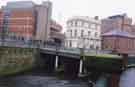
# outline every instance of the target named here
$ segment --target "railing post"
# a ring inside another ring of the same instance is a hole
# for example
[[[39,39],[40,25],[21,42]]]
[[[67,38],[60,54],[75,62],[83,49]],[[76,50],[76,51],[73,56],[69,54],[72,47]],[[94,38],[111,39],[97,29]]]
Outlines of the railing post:
[[[58,55],[56,55],[55,62],[55,70],[59,69],[58,68],[58,63],[59,59]]]
[[[82,74],[83,72],[83,60],[81,58],[79,68],[79,74]]]
[[[56,52],[55,65],[55,72],[58,68],[59,59],[58,52],[58,45],[56,43]]]
[[[83,76],[83,59],[85,59],[84,50],[84,48],[80,48],[80,61],[79,68],[79,72],[78,76],[81,77]]]

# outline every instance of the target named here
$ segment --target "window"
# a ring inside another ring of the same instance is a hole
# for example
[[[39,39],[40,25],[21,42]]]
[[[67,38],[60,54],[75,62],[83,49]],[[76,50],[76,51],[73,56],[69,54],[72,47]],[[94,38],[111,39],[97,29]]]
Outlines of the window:
[[[95,37],[99,36],[98,35],[96,31],[95,33]]]
[[[75,21],[73,21],[72,24],[72,26],[75,26]]]
[[[72,37],[72,30],[70,30],[70,37]]]
[[[89,46],[91,47],[89,48],[94,49],[94,46],[92,45]]]
[[[69,22],[71,23],[71,26],[73,26],[73,22]]]
[[[96,46],[96,50],[99,50],[99,46]]]
[[[69,41],[69,47],[72,47],[72,43],[73,42]]]
[[[84,30],[81,30],[81,37],[83,37]]]
[[[89,32],[88,30],[88,36],[92,35],[91,34],[90,30]]]
[[[77,21],[75,21],[75,25],[77,28]]]
[[[80,21],[78,21],[78,26],[82,26],[82,22]]]
[[[77,37],[77,30],[75,30],[75,37]]]

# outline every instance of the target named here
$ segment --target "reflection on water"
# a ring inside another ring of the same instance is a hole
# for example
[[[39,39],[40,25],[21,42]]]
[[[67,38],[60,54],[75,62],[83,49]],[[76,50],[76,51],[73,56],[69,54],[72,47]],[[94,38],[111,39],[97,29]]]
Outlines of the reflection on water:
[[[1,79],[0,82],[0,87],[88,87],[86,84],[86,83],[78,81],[74,81],[60,80],[54,77],[44,76],[36,76],[26,75],[24,76],[18,76],[10,78]]]

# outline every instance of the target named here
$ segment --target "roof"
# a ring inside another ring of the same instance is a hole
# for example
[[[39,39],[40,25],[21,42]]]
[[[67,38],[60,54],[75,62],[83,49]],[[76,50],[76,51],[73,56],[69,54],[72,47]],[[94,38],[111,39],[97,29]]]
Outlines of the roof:
[[[95,22],[93,23],[101,24],[101,21],[96,19],[93,17],[94,18],[87,16],[74,16],[72,17],[67,20],[67,22],[75,20],[79,20],[89,22]]]
[[[120,30],[122,29],[113,29],[112,31],[102,34],[102,36],[119,36],[126,37],[135,38],[135,36],[127,32],[123,31]]]
[[[6,6],[6,8],[30,8],[34,6],[34,3],[31,1],[11,1],[13,2],[8,2]]]

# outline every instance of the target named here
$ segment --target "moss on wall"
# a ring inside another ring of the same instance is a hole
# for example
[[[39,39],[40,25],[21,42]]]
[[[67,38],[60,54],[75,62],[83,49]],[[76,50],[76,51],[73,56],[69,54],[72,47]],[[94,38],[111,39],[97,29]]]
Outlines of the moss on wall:
[[[27,48],[11,47],[0,47],[0,76],[3,75],[11,74],[19,72],[25,70],[29,68],[33,68],[31,67],[34,66],[35,59],[36,49],[31,48]]]

